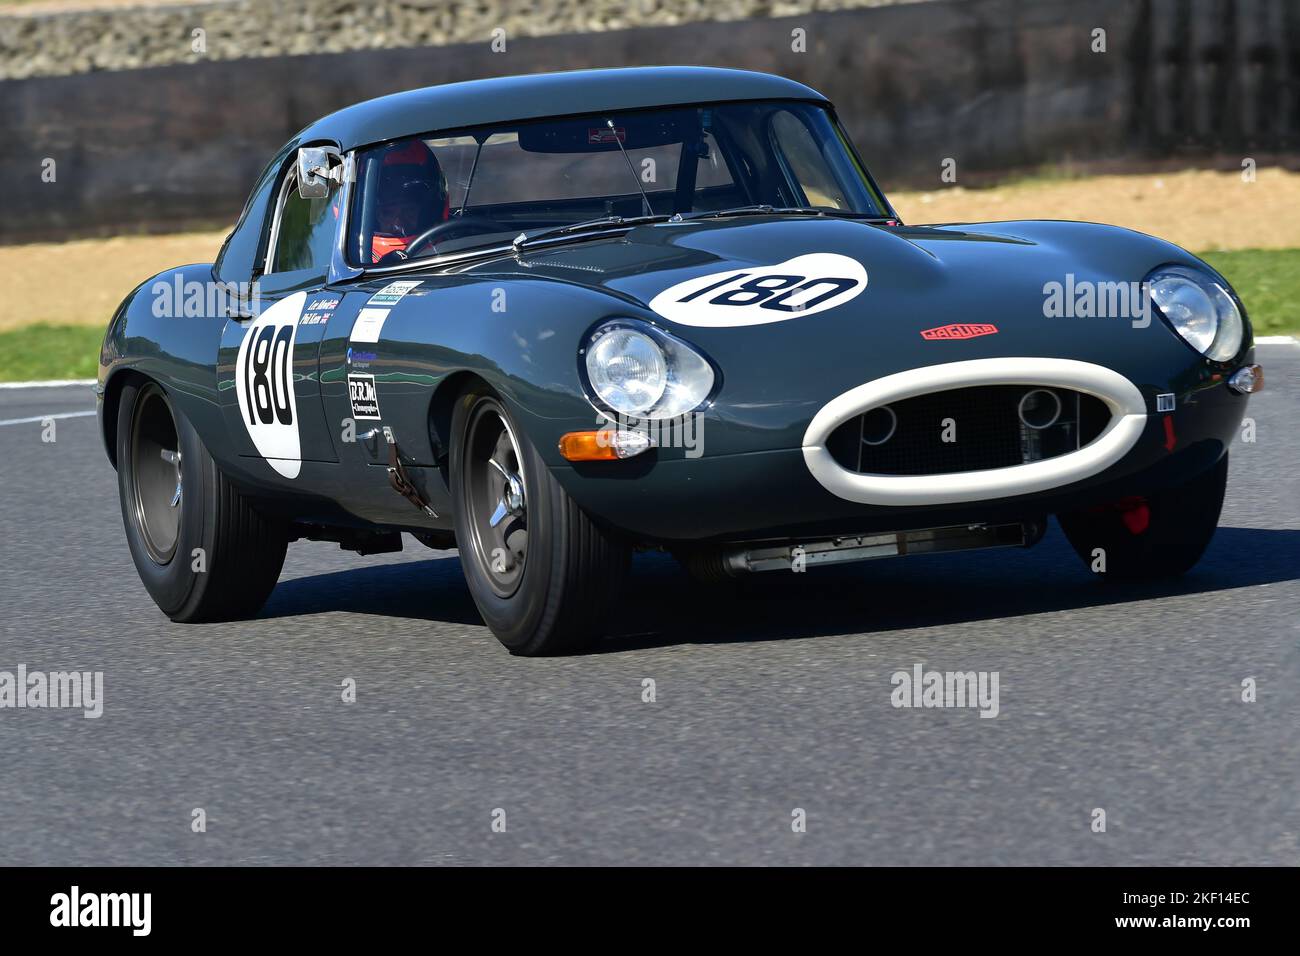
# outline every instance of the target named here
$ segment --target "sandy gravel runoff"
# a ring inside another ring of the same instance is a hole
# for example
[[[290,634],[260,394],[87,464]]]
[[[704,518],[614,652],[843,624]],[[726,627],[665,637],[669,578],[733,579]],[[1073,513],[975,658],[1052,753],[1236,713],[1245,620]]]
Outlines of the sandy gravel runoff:
[[[1244,182],[1241,173],[1194,170],[1163,174],[1110,175],[1078,179],[1031,180],[983,189],[968,189],[955,185],[933,191],[888,193],[898,213],[908,223],[972,222],[1021,219],[1060,219],[1099,222],[1123,226],[1164,238],[1193,252],[1300,247],[1300,173],[1270,167],[1258,170],[1255,182]]]
[[[929,192],[889,192],[889,197],[907,223],[976,222],[1030,218],[1075,219],[1117,224],[1160,236],[1195,252],[1244,248],[1300,248],[1300,174],[1272,168],[1260,170],[1256,182],[1244,184],[1239,173],[1205,171],[1026,181],[978,190],[957,185]],[[6,295],[0,298],[0,331],[35,322],[105,325],[119,302],[138,284],[170,266],[213,260],[225,231],[164,236],[139,236],[20,246],[0,246],[0,275],[5,276]]]
[[[0,297],[0,331],[39,322],[106,326],[118,304],[140,283],[168,268],[191,263],[212,261],[225,237],[226,231],[158,236],[136,236],[0,247],[0,275],[4,275],[7,295]]]

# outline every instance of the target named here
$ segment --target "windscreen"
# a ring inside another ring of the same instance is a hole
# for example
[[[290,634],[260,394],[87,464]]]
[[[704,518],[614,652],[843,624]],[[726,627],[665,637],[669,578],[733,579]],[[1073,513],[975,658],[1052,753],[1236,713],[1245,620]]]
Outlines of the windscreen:
[[[672,215],[764,204],[776,207],[807,207],[886,216],[884,205],[829,113],[819,105],[795,101],[755,101],[644,110],[521,122],[413,137],[366,149],[359,158],[359,186],[349,247],[359,265],[382,264],[501,244],[526,231],[573,224],[607,216]]]

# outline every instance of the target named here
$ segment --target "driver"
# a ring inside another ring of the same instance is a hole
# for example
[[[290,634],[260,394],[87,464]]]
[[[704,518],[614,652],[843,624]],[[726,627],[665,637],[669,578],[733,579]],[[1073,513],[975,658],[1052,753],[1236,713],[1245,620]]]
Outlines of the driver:
[[[377,263],[390,254],[397,253],[393,258],[405,258],[405,250],[414,239],[438,223],[449,219],[449,199],[445,177],[434,154],[423,141],[416,139],[409,142],[394,144],[386,148],[378,180],[375,226],[372,242],[372,261]]]

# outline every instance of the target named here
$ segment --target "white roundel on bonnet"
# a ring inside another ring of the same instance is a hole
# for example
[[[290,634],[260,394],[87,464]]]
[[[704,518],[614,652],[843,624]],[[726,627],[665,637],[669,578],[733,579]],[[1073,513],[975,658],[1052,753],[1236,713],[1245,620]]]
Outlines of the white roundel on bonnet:
[[[774,265],[732,268],[687,280],[662,291],[650,303],[650,308],[667,319],[685,325],[709,327],[728,327],[766,324],[815,314],[840,306],[859,295],[867,285],[867,272],[858,260],[838,254],[815,253],[796,257]]]
[[[299,292],[271,305],[249,325],[238,353],[235,376],[236,391],[242,420],[257,451],[277,473],[287,478],[297,478],[301,468],[301,453],[293,375],[293,356],[296,331],[307,293]]]

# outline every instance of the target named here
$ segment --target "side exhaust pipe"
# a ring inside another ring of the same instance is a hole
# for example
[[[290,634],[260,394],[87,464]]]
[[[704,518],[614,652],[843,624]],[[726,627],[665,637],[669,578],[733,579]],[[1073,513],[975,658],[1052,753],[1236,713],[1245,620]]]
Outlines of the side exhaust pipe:
[[[790,570],[798,563],[800,567],[918,554],[1006,547],[1028,547],[1038,542],[1046,530],[1046,522],[1034,522],[994,525],[980,524],[844,537],[775,545],[736,546],[692,554],[686,562],[694,574],[707,580],[739,576],[753,571]]]

